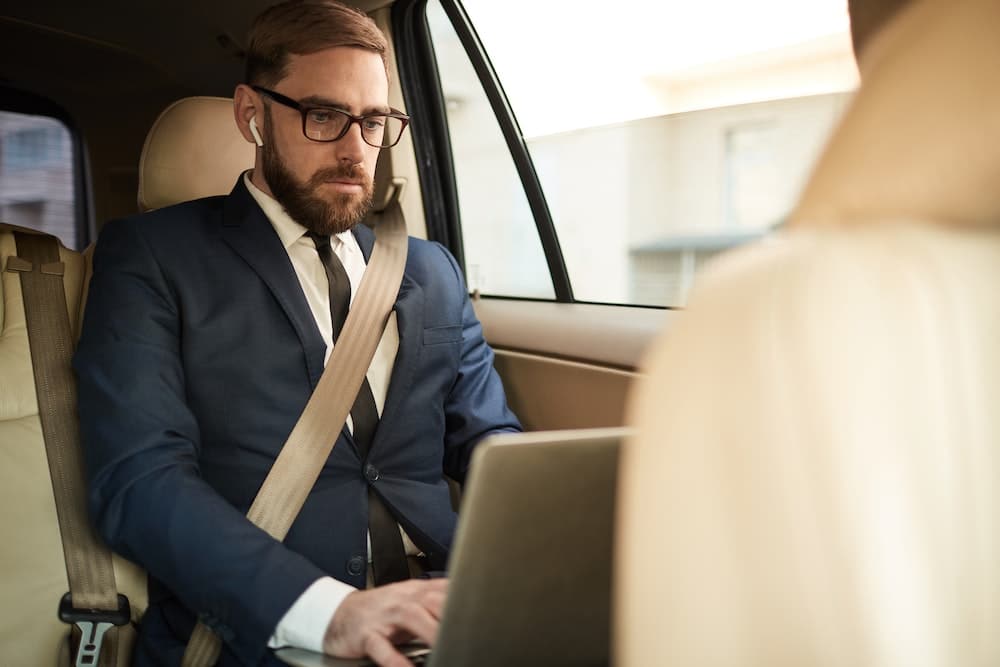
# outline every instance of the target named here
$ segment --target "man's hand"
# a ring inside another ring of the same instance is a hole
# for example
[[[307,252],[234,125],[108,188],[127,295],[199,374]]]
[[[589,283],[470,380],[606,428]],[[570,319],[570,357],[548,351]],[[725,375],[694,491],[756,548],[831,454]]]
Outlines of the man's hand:
[[[338,657],[353,658],[366,656],[382,667],[405,667],[412,663],[394,648],[394,644],[417,639],[432,646],[435,641],[447,591],[447,579],[427,580],[411,580],[351,593],[340,604],[331,620],[324,638],[324,652]]]

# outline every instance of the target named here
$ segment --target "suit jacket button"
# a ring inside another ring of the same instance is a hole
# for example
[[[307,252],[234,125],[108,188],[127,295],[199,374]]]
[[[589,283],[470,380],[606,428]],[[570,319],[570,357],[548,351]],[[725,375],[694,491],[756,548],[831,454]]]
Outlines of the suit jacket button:
[[[368,482],[372,483],[378,480],[380,475],[379,471],[371,464],[367,464],[364,469],[364,477]]]
[[[361,556],[353,556],[347,563],[347,571],[349,575],[358,576],[364,572],[365,564],[365,559]]]

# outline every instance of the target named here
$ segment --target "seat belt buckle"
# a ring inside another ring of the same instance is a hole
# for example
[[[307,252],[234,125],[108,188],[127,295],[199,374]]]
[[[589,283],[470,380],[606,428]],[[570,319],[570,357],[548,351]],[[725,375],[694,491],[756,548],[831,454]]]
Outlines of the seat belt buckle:
[[[78,609],[72,606],[71,593],[66,593],[60,600],[58,614],[61,621],[65,623],[75,625],[80,629],[82,634],[74,667],[97,667],[100,659],[104,636],[111,627],[124,625],[130,622],[131,616],[130,604],[126,596],[118,593],[118,610]]]

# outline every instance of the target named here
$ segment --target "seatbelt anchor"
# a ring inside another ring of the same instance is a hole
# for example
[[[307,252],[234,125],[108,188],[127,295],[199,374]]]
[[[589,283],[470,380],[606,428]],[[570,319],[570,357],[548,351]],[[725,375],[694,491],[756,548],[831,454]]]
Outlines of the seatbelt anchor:
[[[130,622],[131,616],[130,604],[127,597],[121,594],[117,594],[118,604],[117,610],[86,609],[77,609],[72,606],[71,593],[67,592],[59,601],[58,616],[62,622],[76,625],[82,633],[75,664],[76,667],[97,667],[100,659],[104,636],[111,627],[124,625]]]

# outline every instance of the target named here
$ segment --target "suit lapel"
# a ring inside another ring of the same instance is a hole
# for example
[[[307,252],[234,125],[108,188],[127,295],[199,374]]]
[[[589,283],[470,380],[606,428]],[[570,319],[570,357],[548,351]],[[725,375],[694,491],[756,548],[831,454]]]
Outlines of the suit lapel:
[[[373,249],[375,238],[374,232],[371,228],[364,224],[358,224],[351,230],[363,254],[366,265],[370,260],[371,254]]]
[[[405,272],[394,308],[399,336],[399,347],[394,362],[381,420],[372,445],[373,451],[386,435],[392,432],[394,421],[398,418],[400,402],[408,393],[414,379],[422,347],[422,339],[424,304],[424,293],[421,287]],[[367,226],[359,225],[353,230],[367,262],[370,258],[374,243],[374,232]]]
[[[285,313],[294,329],[302,346],[311,385],[315,387],[323,370],[325,346],[289,258],[277,234],[268,219],[247,190],[241,176],[225,203],[222,236],[226,243],[243,258],[267,286]]]
[[[395,358],[383,412],[383,417],[376,433],[373,449],[377,447],[381,437],[392,432],[394,422],[400,414],[399,404],[408,393],[415,376],[422,348],[422,337],[424,305],[424,293],[421,287],[405,273],[394,309],[399,333],[399,348]]]

